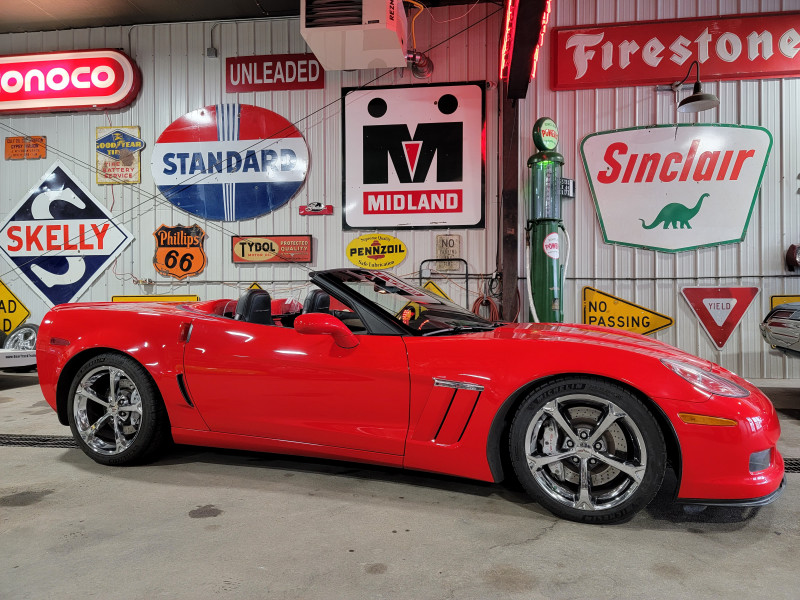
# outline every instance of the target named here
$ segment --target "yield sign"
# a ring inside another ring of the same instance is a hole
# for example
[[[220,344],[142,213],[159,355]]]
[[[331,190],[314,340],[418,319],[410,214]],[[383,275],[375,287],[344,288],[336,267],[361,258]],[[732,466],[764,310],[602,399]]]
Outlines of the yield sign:
[[[686,287],[681,290],[683,295],[703,327],[718,349],[722,349],[741,320],[744,314],[760,290],[755,287],[721,288],[707,287]]]

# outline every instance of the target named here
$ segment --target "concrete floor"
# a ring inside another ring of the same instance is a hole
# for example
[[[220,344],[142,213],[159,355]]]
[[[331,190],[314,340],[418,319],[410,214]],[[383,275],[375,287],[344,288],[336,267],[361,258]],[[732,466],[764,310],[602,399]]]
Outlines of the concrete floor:
[[[173,599],[233,598],[342,599],[532,599],[613,598],[636,599],[800,598],[800,475],[789,474],[787,490],[777,502],[760,510],[711,508],[691,514],[668,502],[668,489],[629,523],[615,526],[586,526],[556,519],[510,485],[495,485],[376,467],[230,451],[178,448],[156,464],[129,469],[98,466],[79,450],[0,446],[0,599],[56,598]],[[43,400],[34,375],[0,375],[0,434],[69,435]],[[782,414],[782,453],[800,459],[800,386],[766,389]]]

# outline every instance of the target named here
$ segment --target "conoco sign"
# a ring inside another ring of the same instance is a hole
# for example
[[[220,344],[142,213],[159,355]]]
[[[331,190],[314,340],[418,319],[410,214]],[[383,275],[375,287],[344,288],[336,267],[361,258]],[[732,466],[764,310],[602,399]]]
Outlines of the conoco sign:
[[[743,241],[758,194],[772,144],[772,135],[762,127],[730,125],[693,125],[684,124],[636,128],[590,134],[581,142],[581,154],[605,242],[672,252],[707,246]]]
[[[46,112],[113,109],[129,105],[138,94],[141,84],[141,74],[132,59],[122,52],[111,49],[65,51],[63,52],[0,56],[0,113]]]

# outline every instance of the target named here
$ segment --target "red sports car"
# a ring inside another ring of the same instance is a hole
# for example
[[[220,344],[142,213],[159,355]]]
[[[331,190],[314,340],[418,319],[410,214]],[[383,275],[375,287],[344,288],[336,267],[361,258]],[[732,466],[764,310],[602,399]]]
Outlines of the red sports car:
[[[770,503],[784,488],[784,462],[776,447],[780,424],[770,401],[749,382],[718,366],[647,337],[611,329],[563,324],[518,324],[490,322],[387,273],[353,269],[313,272],[305,289],[286,289],[280,299],[263,290],[248,290],[241,298],[181,304],[148,303],[136,304],[88,303],[57,306],[44,317],[38,337],[37,360],[43,394],[85,453],[100,464],[123,465],[150,460],[169,442],[340,459],[436,472],[494,482],[513,475],[536,501],[560,517],[594,524],[625,520],[652,501],[669,466],[677,473],[679,502],[752,506]]]

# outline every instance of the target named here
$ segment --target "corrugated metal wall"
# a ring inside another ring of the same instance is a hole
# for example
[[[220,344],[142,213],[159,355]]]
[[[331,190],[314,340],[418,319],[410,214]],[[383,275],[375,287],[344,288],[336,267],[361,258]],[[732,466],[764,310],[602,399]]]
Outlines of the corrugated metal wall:
[[[344,249],[350,241],[367,231],[341,231],[342,166],[341,88],[368,85],[396,85],[496,80],[501,9],[494,5],[437,9],[417,19],[416,36],[418,49],[434,48],[428,53],[436,68],[431,79],[413,79],[410,69],[327,72],[324,90],[225,94],[224,66],[226,57],[309,52],[299,32],[299,19],[155,25],[0,35],[0,54],[7,54],[90,48],[120,48],[133,58],[144,76],[141,93],[131,106],[117,111],[50,115],[0,117],[0,135],[47,135],[48,157],[45,161],[0,161],[0,212],[6,215],[58,157],[137,238],[119,258],[114,270],[108,269],[82,297],[81,301],[107,301],[114,294],[198,294],[201,298],[234,297],[253,282],[283,281],[288,283],[307,280],[306,269],[292,265],[238,266],[232,265],[230,235],[312,234],[314,241],[314,261],[309,267],[319,269],[349,266]],[[209,222],[179,210],[156,193],[149,165],[155,139],[172,121],[190,111],[211,104],[234,101],[261,106],[282,115],[296,125],[308,142],[311,164],[306,184],[289,204],[262,218],[233,223]],[[435,232],[460,234],[462,254],[469,262],[470,273],[491,273],[495,269],[497,217],[497,89],[486,92],[487,137],[486,228]],[[95,184],[95,127],[138,125],[148,146],[142,153],[142,182],[139,186]],[[152,263],[155,245],[152,233],[161,225],[187,225],[197,222],[207,233],[205,248],[210,261],[203,274],[180,282],[157,275]],[[434,232],[388,230],[408,245],[409,257],[394,270],[399,274],[416,274],[420,261],[436,257]],[[4,262],[0,266],[0,277],[32,312],[31,322],[39,322],[48,308]],[[301,217],[297,209],[312,200],[335,205],[333,217]],[[466,302],[463,278],[453,277],[453,283],[441,282],[442,287],[461,304]],[[206,58],[206,48],[218,47],[219,58]],[[155,285],[134,284],[133,278],[155,280]],[[474,298],[479,286],[475,283],[470,295]]]
[[[49,148],[48,161],[0,162],[0,209],[4,214],[17,203],[58,156],[136,236],[135,242],[81,299],[106,301],[113,294],[194,293],[204,298],[232,297],[252,282],[305,280],[305,269],[286,265],[237,267],[230,260],[230,234],[311,234],[315,240],[314,269],[346,265],[344,247],[362,231],[341,231],[341,88],[363,85],[425,84],[399,69],[377,79],[381,71],[329,72],[322,91],[225,94],[223,69],[226,56],[307,52],[296,19],[229,23],[195,23],[0,35],[0,54],[110,47],[123,49],[135,59],[144,77],[141,95],[130,107],[116,112],[0,117],[2,135],[47,135]],[[775,142],[754,214],[744,243],[672,254],[607,245],[603,241],[577,151],[580,140],[591,132],[634,126],[675,122],[673,96],[645,87],[555,93],[549,89],[549,46],[546,42],[528,98],[519,103],[520,191],[527,198],[526,158],[534,151],[529,131],[538,116],[551,116],[559,124],[565,176],[577,180],[577,197],[564,203],[565,223],[572,237],[572,261],[567,275],[566,320],[580,321],[582,287],[592,286],[676,318],[676,325],[653,335],[753,378],[800,378],[800,360],[783,358],[761,342],[757,327],[773,294],[800,294],[800,279],[786,275],[782,257],[788,245],[800,241],[800,210],[798,195],[800,79],[704,83],[723,100],[720,109],[698,117],[702,121],[759,125],[771,130]],[[200,219],[176,209],[156,194],[149,167],[153,143],[162,130],[177,117],[202,106],[233,100],[271,109],[296,123],[308,142],[312,162],[306,185],[289,205],[259,219],[224,225]],[[429,49],[436,68],[430,82],[496,81],[501,12],[497,5],[436,9],[417,20],[417,47]],[[549,27],[800,9],[797,0],[664,0],[556,0]],[[697,285],[758,286],[762,291],[722,352],[714,347],[681,296],[680,287]],[[139,125],[148,147],[143,153],[141,186],[99,186],[94,183],[94,127],[110,125]],[[468,260],[471,273],[493,273],[497,250],[498,101],[496,88],[486,93],[487,136],[486,227],[480,230],[451,230],[462,236],[462,255]],[[156,275],[152,262],[154,247],[152,233],[160,224],[196,223],[207,231],[208,268],[202,275],[181,283]],[[428,231],[391,232],[409,245],[409,257],[395,271],[415,275],[420,261],[435,257],[435,232]],[[39,322],[47,307],[5,264],[0,277],[31,310],[33,322]],[[298,206],[319,199],[336,206],[334,217],[299,217]],[[466,296],[455,280],[442,286],[463,305]],[[206,47],[217,46],[220,58],[205,58]],[[155,286],[133,284],[132,277],[155,280]],[[473,299],[480,286],[474,283],[470,292]]]
[[[680,115],[680,122],[727,123],[764,126],[773,134],[774,144],[759,196],[744,242],[672,254],[605,244],[578,151],[579,142],[591,132],[675,122],[674,98],[671,92],[655,92],[655,86],[555,92],[549,89],[551,59],[548,34],[536,78],[520,108],[520,155],[525,158],[536,152],[529,134],[536,119],[548,115],[560,125],[560,151],[565,157],[564,176],[576,180],[576,199],[564,199],[563,216],[572,240],[572,260],[567,275],[565,320],[581,322],[583,286],[590,286],[675,318],[675,325],[652,335],[656,338],[716,362],[749,378],[800,378],[800,361],[770,350],[760,337],[758,325],[768,310],[771,295],[800,294],[800,276],[789,274],[783,263],[787,246],[800,241],[800,210],[798,193],[800,114],[800,79],[716,82],[703,80],[705,90],[720,96],[721,108],[696,115]],[[800,9],[798,0],[773,1],[639,0],[556,0],[549,27],[671,19]],[[760,292],[722,351],[716,350],[679,291],[686,286],[759,287]],[[528,195],[528,179],[523,175],[519,186]]]

